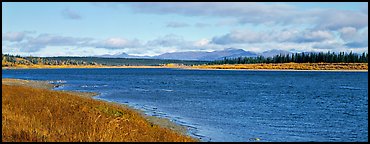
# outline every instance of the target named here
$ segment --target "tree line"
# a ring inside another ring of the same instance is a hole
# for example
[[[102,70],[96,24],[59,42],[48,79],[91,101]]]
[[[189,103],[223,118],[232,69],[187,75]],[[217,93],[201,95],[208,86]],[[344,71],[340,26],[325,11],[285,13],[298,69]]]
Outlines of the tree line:
[[[30,56],[28,57],[24,57],[17,55],[13,56],[13,55],[6,54],[2,54],[2,65],[3,67],[21,65],[99,65],[95,62],[92,62],[82,61],[71,59],[63,60],[59,60],[48,58],[34,57]]]
[[[20,65],[96,65],[119,66],[158,66],[166,64],[175,63],[173,64],[194,65],[205,64],[210,61],[198,61],[180,60],[176,60],[154,59],[150,59],[128,58],[112,58],[90,57],[42,57],[22,56],[16,55],[2,54],[2,67],[10,67]]]
[[[316,53],[313,52],[309,53],[300,53],[282,54],[276,55],[272,57],[265,57],[261,56],[253,57],[245,57],[229,58],[225,58],[222,60],[218,60],[208,63],[209,64],[244,64],[265,63],[288,63],[292,62],[299,63],[322,63],[320,62],[327,63],[368,63],[368,53],[363,52],[365,53],[360,54],[354,53],[352,51],[349,53],[341,52],[337,53],[331,52],[330,51],[326,53],[322,52]]]

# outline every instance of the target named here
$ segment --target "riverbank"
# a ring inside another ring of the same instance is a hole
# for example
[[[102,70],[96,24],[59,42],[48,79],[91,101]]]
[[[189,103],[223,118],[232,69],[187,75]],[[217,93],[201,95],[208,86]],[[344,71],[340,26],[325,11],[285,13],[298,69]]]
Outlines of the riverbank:
[[[235,64],[213,65],[199,65],[191,67],[191,69],[220,69],[225,70],[223,69],[238,70],[269,70],[298,71],[368,71],[368,63],[284,63],[268,64],[262,63],[264,64]]]
[[[52,69],[69,68],[168,68],[165,66],[115,66],[97,65],[17,65],[19,66],[6,67],[2,67],[2,69]]]
[[[92,93],[69,91],[60,91],[50,90],[56,86],[45,81],[38,81],[11,79],[2,79],[2,141],[64,141],[68,142],[81,141],[113,141],[117,142],[134,141],[164,141],[168,142],[172,141],[179,142],[199,141],[186,135],[186,128],[174,124],[167,119],[158,118],[145,115],[139,111],[135,110],[124,105],[92,99],[97,93]]]
[[[195,65],[191,66],[174,64],[169,64],[157,66],[105,66],[101,65],[89,66],[90,65],[85,66],[81,65],[82,66],[76,65],[29,65],[31,66],[25,65],[21,65],[14,67],[2,67],[2,69],[43,69],[66,68],[171,68],[184,69],[207,70],[252,70],[275,71],[349,71],[354,72],[356,71],[361,72],[368,71],[368,63],[277,63],[271,64],[262,63],[260,64],[234,64],[212,65]]]

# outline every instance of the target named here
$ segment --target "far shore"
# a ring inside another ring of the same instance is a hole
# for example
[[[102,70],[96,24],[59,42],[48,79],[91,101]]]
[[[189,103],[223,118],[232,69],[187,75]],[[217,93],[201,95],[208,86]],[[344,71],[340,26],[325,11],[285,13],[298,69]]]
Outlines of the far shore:
[[[285,71],[289,72],[287,71],[302,72],[316,72],[314,71],[319,72],[368,72],[368,70],[303,70],[287,69],[219,69],[203,68],[184,68],[182,69],[195,70],[203,70],[220,71]]]
[[[258,63],[256,64],[233,64],[211,65],[199,65],[191,67],[192,68],[206,70],[241,70],[262,71],[337,71],[358,72],[364,72],[368,71],[368,63],[268,63],[270,64],[262,63]]]
[[[25,122],[17,121],[15,117],[27,117],[28,115],[21,116],[24,114],[33,113],[28,111],[28,102],[19,103],[15,101],[8,101],[13,98],[9,96],[18,96],[14,99],[19,99],[18,95],[22,95],[25,97],[34,97],[43,101],[42,103],[49,104],[51,99],[56,99],[61,102],[67,102],[67,104],[63,104],[56,102],[52,102],[49,113],[53,115],[64,115],[65,113],[60,110],[61,105],[78,113],[82,112],[92,116],[95,121],[90,124],[96,126],[96,119],[104,114],[109,123],[115,121],[116,123],[125,124],[119,120],[123,119],[133,121],[134,123],[130,125],[121,125],[124,127],[128,127],[131,129],[143,129],[142,132],[131,132],[136,135],[126,139],[124,135],[127,135],[116,129],[103,126],[107,123],[99,123],[96,128],[114,132],[116,136],[123,134],[121,138],[115,138],[111,140],[105,140],[106,134],[97,132],[97,134],[92,136],[103,139],[97,140],[93,140],[91,137],[87,138],[63,137],[63,139],[74,139],[71,141],[155,141],[200,141],[187,135],[187,128],[176,124],[167,119],[146,115],[143,111],[121,104],[94,99],[92,98],[98,95],[98,93],[88,92],[52,90],[57,86],[48,82],[50,81],[21,80],[23,79],[2,78],[2,82],[3,92],[2,91],[3,99],[2,107],[3,109],[3,134],[2,141],[59,141],[60,135],[53,134],[53,137],[49,134],[46,135],[42,132],[32,133],[31,129],[42,131],[37,125],[45,125],[33,120],[36,119],[49,119],[41,116],[32,119]],[[24,128],[30,128],[30,126],[18,127],[14,127],[7,125],[9,128],[4,128],[4,116],[6,121],[12,120],[12,123],[16,122],[20,123],[15,125],[27,125],[28,122],[34,127],[26,131],[27,135],[24,135]],[[60,126],[63,129],[56,131],[58,129],[48,129],[49,133],[63,133],[72,130],[63,128],[71,126],[64,126],[64,124],[68,124],[68,122],[63,122],[52,127],[56,127]],[[15,112],[7,105],[6,105],[4,114],[4,100],[15,104],[19,108],[26,111],[14,115]],[[86,105],[93,108],[88,111],[77,109],[73,106],[81,102],[83,103],[80,107]],[[72,99],[77,99],[76,104],[69,104]],[[138,124],[149,123],[137,128],[136,120]],[[68,119],[79,119],[80,116],[71,117]],[[118,114],[120,115],[124,114],[122,118],[116,116]],[[140,133],[148,133],[142,137]],[[143,117],[146,122],[140,121]],[[58,98],[54,98],[54,95],[58,95]],[[84,133],[84,127],[80,133]],[[46,121],[46,123],[53,123],[50,121]],[[140,113],[137,117],[135,113]],[[12,89],[21,89],[22,91]],[[150,125],[147,129],[146,125]],[[27,134],[29,130],[31,133]],[[4,130],[6,131],[4,135]]]
[[[320,71],[331,72],[329,71],[338,72],[368,72],[368,63],[280,63],[268,64],[263,63],[259,64],[234,64],[212,65],[197,65],[191,66],[175,64],[169,64],[157,66],[118,66],[96,65],[92,66],[88,65],[85,66],[83,65],[34,65],[30,66],[26,65],[22,65],[14,67],[2,67],[2,69],[52,69],[71,68],[69,69],[78,68],[136,68],[140,69],[161,68],[189,69],[190,70],[235,70],[258,71]]]
[[[70,68],[167,68],[169,67],[161,66],[107,66],[103,65],[99,66],[86,66],[82,65],[78,66],[70,65],[64,66],[46,65],[42,65],[40,66],[25,66],[7,67],[2,67],[2,69],[53,69]]]

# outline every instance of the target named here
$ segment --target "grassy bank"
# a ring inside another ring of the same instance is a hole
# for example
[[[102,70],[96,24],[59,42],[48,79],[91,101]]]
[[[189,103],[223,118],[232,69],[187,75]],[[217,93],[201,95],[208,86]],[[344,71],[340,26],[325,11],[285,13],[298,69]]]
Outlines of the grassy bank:
[[[368,70],[368,63],[279,63],[277,64],[234,64],[214,65],[200,65],[194,66],[191,68],[200,69],[265,69],[286,70]]]
[[[3,69],[36,69],[41,68],[39,69],[52,68],[169,68],[192,69],[240,69],[263,70],[333,70],[342,71],[340,70],[347,71],[361,71],[368,70],[368,63],[272,63],[268,64],[264,63],[257,64],[234,64],[212,65],[198,65],[190,66],[174,64],[169,64],[158,66],[107,66],[99,65],[89,66],[61,65],[20,65],[9,67],[3,67]]]
[[[140,113],[124,106],[93,99],[85,95],[81,95],[71,92],[65,92],[49,90],[50,85],[40,83],[39,85],[28,81],[16,81],[7,79],[8,83],[3,81],[2,88],[2,141],[64,141],[68,142],[77,141],[114,141],[118,142],[137,141],[175,141],[179,142],[184,141],[197,141],[194,139],[167,128],[162,127],[149,121]]]

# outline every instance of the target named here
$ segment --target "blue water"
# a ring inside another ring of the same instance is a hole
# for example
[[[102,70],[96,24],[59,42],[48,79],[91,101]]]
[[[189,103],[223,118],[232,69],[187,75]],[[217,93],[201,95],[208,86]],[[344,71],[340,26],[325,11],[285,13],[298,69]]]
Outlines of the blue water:
[[[177,123],[188,127],[190,135],[199,138],[203,141],[253,141],[258,138],[262,141],[332,141],[339,142],[368,141],[368,72],[336,72],[268,71],[240,71],[218,70],[193,70],[171,69],[29,69],[25,70],[3,70],[2,78],[17,78],[35,80],[48,80],[54,83],[61,83],[65,85],[55,89],[70,90],[91,91],[101,93],[95,98],[126,104],[143,110],[150,115],[168,118]]]

